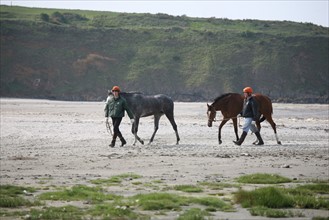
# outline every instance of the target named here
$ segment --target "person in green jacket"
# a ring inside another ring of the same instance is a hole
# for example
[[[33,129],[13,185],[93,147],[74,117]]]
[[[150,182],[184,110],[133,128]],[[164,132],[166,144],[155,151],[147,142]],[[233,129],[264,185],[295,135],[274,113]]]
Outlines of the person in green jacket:
[[[127,104],[127,102],[124,98],[120,96],[120,89],[117,85],[112,88],[112,92],[113,96],[109,96],[106,102],[106,105],[104,111],[105,111],[106,123],[108,123],[108,117],[112,117],[113,131],[113,135],[111,143],[111,144],[108,146],[113,147],[115,146],[116,138],[119,137],[121,141],[121,146],[123,146],[127,143],[125,139],[123,137],[121,132],[120,131],[119,127],[124,116],[124,111],[128,111],[127,112],[132,124],[134,123],[134,117],[132,112],[129,108]]]

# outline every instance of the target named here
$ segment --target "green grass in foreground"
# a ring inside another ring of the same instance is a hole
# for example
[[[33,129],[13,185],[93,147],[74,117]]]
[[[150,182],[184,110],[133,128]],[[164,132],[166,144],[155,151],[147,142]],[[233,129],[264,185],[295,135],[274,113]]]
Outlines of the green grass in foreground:
[[[203,192],[203,189],[200,187],[192,185],[176,185],[178,186],[174,186],[175,191],[176,190],[185,192],[190,193],[196,193]]]
[[[94,184],[101,185],[117,185],[121,183],[124,179],[132,180],[134,179],[138,179],[143,177],[137,174],[131,173],[125,173],[127,174],[123,174],[110,177],[112,178],[106,179],[101,179],[91,180],[90,182]]]
[[[67,201],[79,201],[84,200],[88,201],[92,203],[99,203],[103,202],[107,200],[112,200],[121,198],[122,197],[117,195],[111,194],[107,194],[102,188],[98,187],[90,187],[82,185],[76,185],[69,189],[65,189],[61,191],[49,192],[44,193],[39,196],[39,199],[44,200],[55,200],[60,201],[58,200]]]
[[[282,189],[274,187],[265,187],[248,192],[241,189],[236,195],[236,200],[244,206],[242,207],[262,206],[270,208],[288,208],[292,207],[297,208],[325,209],[329,209],[329,202],[325,199],[320,197],[316,194],[311,192],[312,191],[307,191],[301,190],[297,188],[287,189]]]
[[[268,207],[255,206],[257,207],[253,207],[250,209],[249,210],[251,214],[251,215],[256,216],[264,216],[272,218],[279,218],[286,217],[284,218],[292,217],[296,217],[296,215],[299,217],[304,217],[300,214],[296,214],[293,212],[289,210],[283,210],[267,208]]]
[[[211,216],[212,215],[208,212],[204,210],[202,210],[198,208],[192,208],[186,211],[177,218],[177,220],[202,220],[206,218],[207,216]]]
[[[180,185],[166,188],[169,190],[175,189],[184,192],[184,195],[179,192],[170,193],[166,191],[160,192],[156,190],[152,193],[135,195],[126,197],[110,193],[111,189],[107,182],[99,179],[94,187],[82,185],[76,185],[69,188],[56,187],[46,190],[57,190],[42,193],[38,196],[32,196],[36,192],[39,194],[36,189],[9,185],[1,186],[0,206],[6,209],[0,209],[0,216],[5,217],[24,217],[30,219],[88,219],[92,218],[99,219],[136,219],[147,220],[151,218],[150,215],[161,215],[166,216],[166,212],[177,212],[178,219],[182,220],[195,219],[211,219],[211,213],[218,211],[230,212],[235,211],[232,205],[232,200],[229,199],[225,201],[221,200],[216,193],[226,187],[243,188],[243,184],[235,184],[204,182],[197,185]],[[328,198],[329,190],[329,184],[321,182],[317,182],[312,184],[301,184],[296,182],[297,186],[289,188],[285,188],[281,185],[260,188],[250,191],[240,189],[238,192],[233,193],[234,198],[234,202],[238,203],[249,210],[251,214],[256,216],[277,217],[302,217],[300,209],[324,209],[329,210],[329,202]],[[131,186],[135,186],[131,180],[140,178],[140,176],[135,174],[122,174],[115,177],[123,181],[131,181]],[[211,192],[216,196],[190,196],[186,194],[209,190],[216,190]],[[42,200],[55,200],[64,204],[60,207],[47,207],[47,201]],[[69,201],[80,201],[84,204],[81,207],[69,206],[64,205]],[[281,182],[281,176],[276,176],[272,179],[268,179],[267,183],[275,181]],[[223,194],[227,199],[233,194],[224,191]],[[314,220],[323,220],[328,218],[315,217]],[[264,175],[255,174],[254,180]],[[161,185],[162,182],[156,182],[152,181],[151,185],[156,183]],[[297,210],[291,211],[287,210],[287,208],[292,208]],[[143,184],[147,184],[147,182],[141,182],[136,186]],[[10,209],[18,207],[20,209]],[[38,189],[41,191],[45,189]]]
[[[145,210],[173,210],[180,211],[182,206],[187,206],[192,204],[196,204],[206,206],[207,211],[232,211],[234,210],[231,204],[229,204],[217,198],[213,197],[191,197],[181,196],[176,194],[164,193],[151,193],[149,194],[140,194],[133,197],[133,201],[137,201],[138,206]]]
[[[266,187],[257,189],[250,191],[241,190],[235,194],[235,198],[236,202],[241,204],[245,208],[250,208],[252,214],[256,215],[266,215],[264,216],[274,215],[270,217],[278,216],[279,217],[283,217],[291,215],[291,213],[283,212],[277,210],[275,211],[270,209],[294,208],[305,209],[329,209],[329,203],[328,199],[322,198],[318,194],[320,188],[322,192],[328,193],[327,186],[323,186],[322,184],[312,184],[310,185],[298,186],[294,188],[287,188],[287,189],[275,187]],[[325,190],[323,191],[323,187]]]
[[[38,205],[39,203],[38,201],[34,202],[32,202],[22,197],[23,195],[31,193],[36,191],[34,188],[30,187],[24,187],[9,185],[0,185],[0,207],[15,208],[15,207],[28,206]]]
[[[280,176],[276,174],[257,173],[255,174],[245,175],[238,178],[237,177],[237,182],[241,183],[258,184],[272,184],[287,183],[292,182],[292,180],[288,178]]]

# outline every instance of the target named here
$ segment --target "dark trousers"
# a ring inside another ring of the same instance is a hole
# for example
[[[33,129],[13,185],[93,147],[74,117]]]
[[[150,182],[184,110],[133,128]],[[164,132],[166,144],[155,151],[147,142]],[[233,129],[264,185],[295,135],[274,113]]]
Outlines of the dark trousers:
[[[122,135],[119,129],[120,123],[121,125],[122,117],[110,117],[112,118],[113,130],[113,138],[115,141],[116,137],[119,137],[121,140],[122,136]]]

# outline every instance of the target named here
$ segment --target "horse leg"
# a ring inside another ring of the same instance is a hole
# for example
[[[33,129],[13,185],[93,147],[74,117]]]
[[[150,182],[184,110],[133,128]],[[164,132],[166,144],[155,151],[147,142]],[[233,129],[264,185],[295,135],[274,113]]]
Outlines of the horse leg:
[[[237,118],[233,118],[232,120],[233,122],[234,130],[236,137],[236,141],[240,140],[239,139],[238,133]]]
[[[170,122],[172,126],[174,131],[175,131],[176,137],[176,145],[178,145],[180,140],[179,134],[178,133],[177,124],[175,122],[174,118],[173,113],[168,114],[167,112],[166,116]]]
[[[148,144],[150,145],[153,141],[156,133],[158,129],[159,125],[159,121],[161,117],[161,115],[154,115],[154,131],[150,140]]]
[[[138,130],[139,120],[140,118],[139,117],[135,117],[135,120],[132,126],[132,133],[134,134],[135,138],[133,145],[135,146],[135,145],[137,141],[137,140],[142,144],[144,144],[144,142],[137,134]]]
[[[218,136],[218,140],[220,145],[222,143],[221,138],[221,130],[224,125],[225,125],[228,120],[229,119],[224,119],[221,123],[219,127]]]
[[[276,125],[273,120],[271,116],[265,118],[267,119],[267,120],[270,124],[273,130],[274,130],[275,136],[277,143],[277,144],[281,145],[282,144],[281,141],[280,142],[276,131]]]

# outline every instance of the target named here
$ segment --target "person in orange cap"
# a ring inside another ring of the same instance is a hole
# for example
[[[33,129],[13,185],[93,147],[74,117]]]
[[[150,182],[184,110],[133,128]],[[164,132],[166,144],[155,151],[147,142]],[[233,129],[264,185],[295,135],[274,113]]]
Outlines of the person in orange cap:
[[[132,112],[129,108],[127,104],[127,101],[122,97],[120,95],[121,90],[119,86],[113,86],[111,92],[113,95],[109,96],[106,102],[105,109],[104,108],[106,120],[107,124],[108,122],[108,117],[111,117],[113,126],[113,134],[111,144],[108,146],[113,147],[115,146],[116,138],[119,137],[121,141],[121,146],[123,146],[126,144],[126,140],[123,137],[121,132],[120,131],[119,127],[124,116],[124,112],[126,111],[127,112],[132,124],[134,123],[134,116]]]
[[[263,145],[264,143],[260,134],[260,133],[255,124],[256,122],[259,118],[258,104],[252,95],[253,91],[252,87],[247,87],[243,89],[244,96],[245,98],[244,100],[243,109],[240,116],[244,117],[243,133],[242,134],[238,141],[232,141],[237,145],[241,145],[245,139],[249,130],[250,130],[255,133],[256,137],[257,137],[258,141],[257,145]]]

